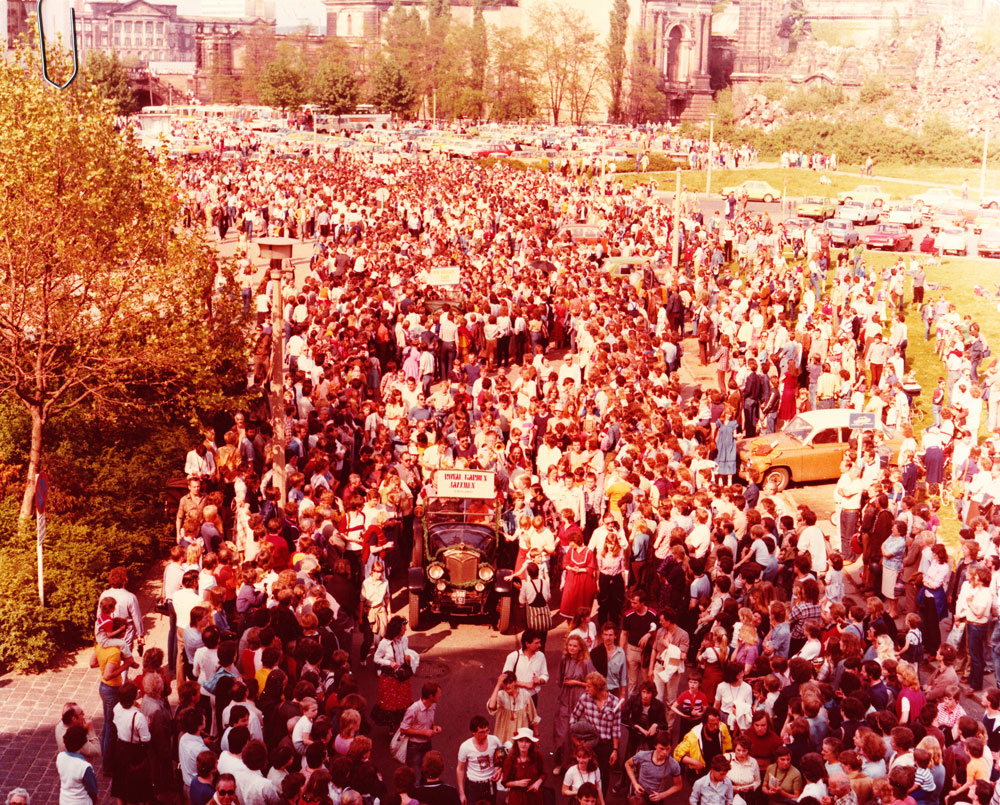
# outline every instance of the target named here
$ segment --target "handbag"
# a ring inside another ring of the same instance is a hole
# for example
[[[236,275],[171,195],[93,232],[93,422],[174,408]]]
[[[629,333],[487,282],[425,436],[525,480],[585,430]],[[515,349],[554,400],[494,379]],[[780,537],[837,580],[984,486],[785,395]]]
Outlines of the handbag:
[[[401,732],[401,729],[397,728],[390,741],[390,752],[392,756],[399,764],[406,764],[409,737]]]
[[[526,607],[526,619],[528,628],[538,631],[544,634],[550,630],[552,626],[552,621],[551,612],[548,605],[541,593],[541,587],[536,587],[537,581],[529,581],[535,594],[533,599]]]
[[[964,619],[957,619],[953,625],[947,637],[946,642],[957,649],[964,635],[966,623]]]
[[[394,674],[397,681],[404,682],[413,677],[414,672],[408,659],[406,659],[395,669]]]
[[[116,748],[122,760],[122,766],[125,773],[130,777],[142,775],[148,777],[150,773],[149,768],[149,762],[148,747],[146,743],[136,742],[135,721],[137,714],[133,714],[130,733],[130,742],[118,741]]]

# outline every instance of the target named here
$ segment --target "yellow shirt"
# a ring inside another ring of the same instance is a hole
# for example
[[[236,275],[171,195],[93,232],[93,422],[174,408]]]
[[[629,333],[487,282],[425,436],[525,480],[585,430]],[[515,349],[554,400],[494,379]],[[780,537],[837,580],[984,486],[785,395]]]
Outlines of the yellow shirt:
[[[263,692],[265,684],[270,672],[273,669],[263,668],[263,667],[255,673],[255,679],[258,684],[258,690]]]
[[[120,674],[110,680],[104,679],[105,669],[109,662],[115,664],[121,664],[122,660],[120,649],[114,646],[106,647],[96,646],[96,653],[102,680],[106,685],[116,687],[122,685],[122,675]]]

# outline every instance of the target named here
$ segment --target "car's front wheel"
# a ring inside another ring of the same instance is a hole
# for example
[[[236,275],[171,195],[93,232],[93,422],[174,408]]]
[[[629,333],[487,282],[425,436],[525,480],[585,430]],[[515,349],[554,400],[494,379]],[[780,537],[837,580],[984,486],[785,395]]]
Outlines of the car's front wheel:
[[[774,198],[771,194],[766,194],[763,198],[764,203],[769,203],[773,202]]]
[[[769,481],[774,483],[776,491],[782,491],[787,488],[790,481],[790,474],[788,469],[779,467],[770,469],[764,475],[762,484],[766,487]]]
[[[510,594],[506,594],[500,597],[499,604],[499,608],[497,623],[497,631],[503,634],[507,633],[511,625],[512,598]]]

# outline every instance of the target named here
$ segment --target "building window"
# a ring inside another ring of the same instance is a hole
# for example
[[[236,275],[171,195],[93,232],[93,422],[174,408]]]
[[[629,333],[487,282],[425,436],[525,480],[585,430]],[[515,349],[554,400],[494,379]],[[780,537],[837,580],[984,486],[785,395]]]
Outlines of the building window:
[[[127,47],[131,47],[131,37],[129,36],[124,38],[124,46]]]
[[[154,29],[152,21],[147,21],[146,24],[146,33],[148,34],[152,34]]]
[[[85,35],[85,44],[88,49],[93,47],[93,35],[89,33]]]
[[[122,30],[123,24],[122,26],[122,21],[118,20],[116,20],[114,24],[115,30],[120,33]]]
[[[132,21],[125,21],[124,25],[124,29],[125,33],[130,34],[132,33]]]
[[[163,40],[161,36],[156,37],[156,43],[157,47],[162,47],[163,43]]]
[[[156,27],[157,33],[162,34],[164,30],[164,24],[161,20],[160,22],[158,22]]]
[[[121,41],[120,37],[116,36],[114,39],[114,43],[116,47],[120,47],[121,45]],[[102,44],[104,44],[103,40],[103,36],[102,39]]]

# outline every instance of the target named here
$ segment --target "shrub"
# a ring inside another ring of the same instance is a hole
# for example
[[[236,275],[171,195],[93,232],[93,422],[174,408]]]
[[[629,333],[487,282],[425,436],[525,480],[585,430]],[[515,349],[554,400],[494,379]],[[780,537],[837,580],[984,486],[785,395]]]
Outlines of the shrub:
[[[0,551],[0,666],[19,672],[38,670],[49,664],[62,650],[75,648],[91,640],[97,598],[106,585],[108,570],[117,565],[126,565],[133,579],[140,574],[150,553],[148,538],[115,527],[97,528],[50,517],[47,524],[47,536],[43,551],[46,606],[41,606],[37,596],[36,546],[33,526],[20,534],[17,528],[18,499],[9,495],[0,507],[0,525],[11,537]]]
[[[860,88],[860,101],[865,104],[876,104],[881,102],[888,98],[892,95],[892,90],[888,83],[882,75],[868,75],[864,80]]]

